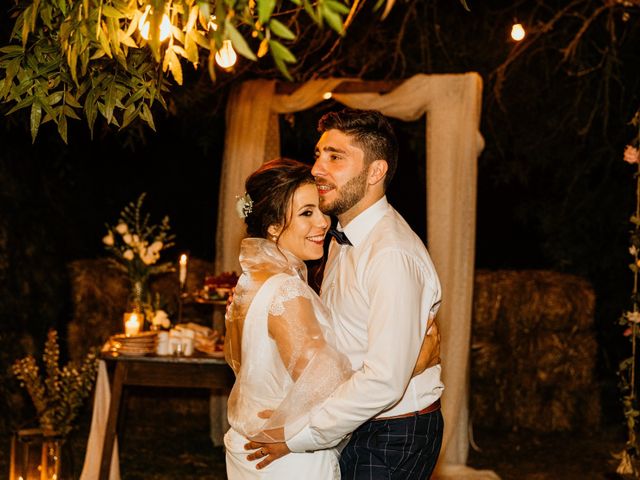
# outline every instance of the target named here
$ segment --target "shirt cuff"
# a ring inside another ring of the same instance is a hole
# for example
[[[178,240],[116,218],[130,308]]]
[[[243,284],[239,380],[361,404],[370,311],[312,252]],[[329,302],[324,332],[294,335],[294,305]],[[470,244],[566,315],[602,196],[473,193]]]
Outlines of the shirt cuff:
[[[302,453],[318,449],[318,447],[312,436],[310,427],[307,425],[301,430],[286,441],[286,443],[290,451],[297,453]],[[285,429],[285,438],[287,437],[286,432],[286,426]]]

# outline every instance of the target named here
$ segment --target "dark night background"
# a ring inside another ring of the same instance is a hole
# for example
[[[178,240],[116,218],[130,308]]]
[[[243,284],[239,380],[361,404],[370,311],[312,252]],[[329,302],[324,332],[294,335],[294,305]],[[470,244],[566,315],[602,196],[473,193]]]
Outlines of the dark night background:
[[[337,62],[322,73],[371,79],[402,79],[417,73],[479,72],[484,82],[481,132],[487,144],[479,160],[476,268],[481,269],[545,269],[572,273],[588,278],[597,292],[596,325],[599,345],[598,374],[606,422],[620,422],[615,373],[629,346],[616,319],[627,306],[632,284],[628,248],[629,217],[634,208],[634,168],[622,162],[623,150],[639,133],[629,122],[640,105],[639,7],[630,7],[630,19],[622,20],[622,8],[593,24],[583,39],[573,60],[563,62],[561,51],[575,34],[578,18],[570,19],[554,30],[541,35],[535,45],[510,66],[499,97],[495,94],[496,69],[508,58],[515,45],[507,35],[515,17],[534,27],[571,2],[469,2],[472,12],[466,12],[457,1],[398,1],[389,19],[378,25],[363,13],[335,54]],[[63,331],[70,314],[69,281],[64,265],[71,260],[104,256],[101,238],[124,205],[147,191],[146,208],[157,221],[166,213],[177,237],[174,260],[183,250],[203,259],[213,260],[219,174],[223,150],[225,99],[232,84],[264,74],[260,69],[240,68],[237,76],[223,73],[218,84],[211,84],[205,71],[191,72],[185,86],[172,88],[169,112],[155,110],[157,132],[138,124],[120,132],[99,124],[92,140],[83,122],[70,124],[69,145],[63,144],[51,124],[43,125],[35,144],[31,143],[26,112],[0,117],[0,363],[4,400],[18,388],[6,368],[34,345],[42,345],[47,329],[53,325]],[[421,235],[425,235],[424,176],[424,119],[413,123],[394,122],[403,147],[399,171],[388,196]],[[318,116],[337,105],[327,102],[314,109],[282,120],[282,154],[310,161]],[[3,412],[1,430],[7,431],[26,419]],[[0,43],[6,44],[12,23],[4,14],[0,22]],[[297,78],[309,78],[315,56],[303,60]],[[10,108],[0,104],[0,115]]]

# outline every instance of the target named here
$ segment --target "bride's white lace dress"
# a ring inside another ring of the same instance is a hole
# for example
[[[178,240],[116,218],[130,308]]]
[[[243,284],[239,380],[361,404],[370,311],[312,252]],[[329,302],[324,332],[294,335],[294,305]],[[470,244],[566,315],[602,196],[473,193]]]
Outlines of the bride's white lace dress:
[[[227,317],[226,356],[236,375],[236,381],[229,398],[228,412],[231,428],[225,436],[227,474],[230,479],[327,480],[340,478],[337,450],[330,449],[307,453],[291,453],[275,461],[260,471],[255,468],[258,461],[247,462],[244,446],[250,437],[263,441],[269,439],[269,431],[274,432],[287,424],[287,435],[293,435],[305,425],[310,412],[333,392],[351,373],[350,364],[346,357],[335,350],[330,315],[318,297],[306,283],[306,268],[304,263],[288,252],[278,249],[274,243],[264,239],[250,238],[242,242],[240,260],[243,270]],[[270,409],[274,412],[267,421],[259,417],[257,413]],[[271,440],[283,440],[275,435]]]

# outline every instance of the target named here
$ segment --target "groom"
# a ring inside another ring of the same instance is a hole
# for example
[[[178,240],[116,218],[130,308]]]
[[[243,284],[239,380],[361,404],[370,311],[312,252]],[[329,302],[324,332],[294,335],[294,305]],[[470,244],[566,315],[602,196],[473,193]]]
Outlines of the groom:
[[[246,449],[259,449],[247,458],[261,460],[256,467],[262,468],[286,453],[318,450],[335,446],[348,434],[353,433],[341,455],[340,464],[342,479],[429,479],[437,459],[442,441],[443,421],[440,409],[440,397],[444,387],[440,379],[439,338],[435,317],[441,298],[440,283],[426,248],[406,222],[388,203],[385,194],[396,168],[398,152],[397,140],[389,122],[377,111],[346,109],[341,112],[326,114],[319,122],[321,137],[316,146],[316,159],[312,170],[320,197],[320,207],[323,212],[338,217],[338,227],[331,242],[321,290],[321,297],[332,313],[338,349],[348,355],[355,373],[343,384],[311,415],[309,424],[285,443],[273,444],[248,443]]]

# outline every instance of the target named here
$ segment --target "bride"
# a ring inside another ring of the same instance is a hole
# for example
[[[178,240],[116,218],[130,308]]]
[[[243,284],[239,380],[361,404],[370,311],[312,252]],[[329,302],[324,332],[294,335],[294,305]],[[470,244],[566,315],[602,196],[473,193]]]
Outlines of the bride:
[[[287,435],[294,435],[306,424],[309,413],[351,375],[351,366],[347,358],[335,349],[330,314],[307,283],[305,261],[322,258],[324,238],[329,227],[329,218],[320,212],[318,194],[309,166],[292,160],[278,159],[265,164],[246,179],[246,194],[239,199],[238,211],[245,221],[249,238],[242,240],[240,256],[242,271],[226,321],[225,357],[237,376],[228,401],[228,416],[231,427],[225,436],[227,475],[229,479],[313,479],[324,480],[340,478],[337,450],[330,449],[306,453],[291,453],[261,469],[248,459],[244,446],[249,439],[261,441],[282,441],[285,423]]]

